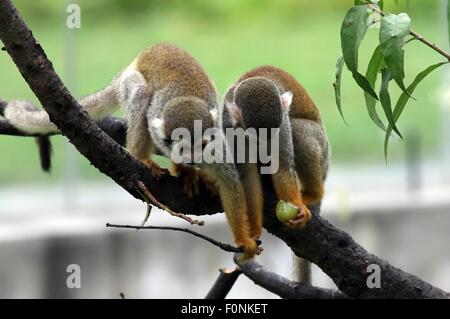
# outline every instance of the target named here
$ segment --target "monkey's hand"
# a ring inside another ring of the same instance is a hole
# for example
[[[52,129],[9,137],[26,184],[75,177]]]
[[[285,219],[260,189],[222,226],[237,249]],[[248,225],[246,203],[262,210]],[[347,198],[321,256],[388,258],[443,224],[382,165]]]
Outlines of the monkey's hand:
[[[288,202],[294,205],[298,208],[298,212],[296,217],[288,221],[286,224],[291,226],[302,227],[306,224],[311,217],[311,213],[303,201],[302,196],[300,189],[300,183],[297,176],[296,172],[292,170],[284,169],[285,170],[280,169],[277,173],[272,176],[273,182],[277,195],[278,199]]]
[[[294,204],[297,206],[298,210],[297,216],[293,219],[289,220],[286,225],[298,227],[302,227],[310,220],[312,215],[310,211],[304,203],[296,203],[298,204]]]
[[[150,170],[151,174],[154,178],[158,179],[163,175],[165,174],[165,171],[156,163],[152,160],[148,159],[143,161],[142,161]]]

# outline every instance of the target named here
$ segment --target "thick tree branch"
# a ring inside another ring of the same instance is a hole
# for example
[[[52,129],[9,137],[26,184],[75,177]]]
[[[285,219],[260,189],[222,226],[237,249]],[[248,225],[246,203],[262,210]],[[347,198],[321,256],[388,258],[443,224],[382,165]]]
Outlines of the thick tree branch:
[[[215,199],[207,196],[201,201],[194,201],[190,199],[183,193],[182,186],[177,179],[167,174],[158,180],[154,179],[145,165],[135,160],[123,148],[104,132],[98,126],[87,114],[70,94],[54,70],[52,64],[47,58],[42,48],[35,39],[19,14],[9,0],[1,0],[0,5],[0,37],[8,53],[12,57],[20,72],[47,112],[52,120],[75,147],[82,154],[97,168],[103,173],[109,176],[136,198],[141,199],[135,182],[140,179],[158,200],[176,211],[183,211],[183,213],[191,213],[197,211],[208,213],[216,213],[220,208]]]
[[[233,286],[239,276],[242,272],[237,268],[233,269],[234,270],[220,269],[219,272],[220,272],[218,277],[206,296],[205,299],[225,299],[225,298]]]
[[[311,286],[303,283],[294,282],[267,270],[261,265],[254,260],[250,260],[245,262],[238,262],[239,253],[233,258],[241,271],[256,284],[283,298],[292,299],[345,299],[349,297],[339,291]]]
[[[349,296],[363,298],[450,298],[450,294],[425,282],[417,277],[394,267],[384,260],[368,252],[351,238],[349,234],[335,227],[318,214],[321,205],[312,208],[313,218],[301,229],[292,228],[281,223],[277,220],[273,213],[267,213],[265,217],[265,228],[271,233],[283,240],[294,252],[297,256],[305,258],[319,266],[327,275],[331,277],[340,290]],[[381,288],[369,288],[367,284],[368,273],[367,267],[372,264],[379,265],[381,272]],[[273,191],[269,191],[272,187],[270,180],[265,176],[264,180],[266,207],[266,212],[274,212],[276,203]]]
[[[173,210],[197,215],[210,214],[223,211],[218,197],[210,194],[202,185],[199,198],[190,199],[183,193],[182,183],[179,179],[166,175],[158,180],[153,179],[148,169],[143,165],[132,158],[126,151],[91,120],[76,101],[70,94],[56,74],[49,60],[9,0],[0,0],[0,38],[4,44],[8,53],[13,59],[19,70],[54,122],[62,132],[89,161],[103,173],[110,177],[136,198],[141,199],[136,185],[137,181],[143,181],[146,186],[159,201]],[[313,262],[332,278],[341,291],[350,297],[369,298],[449,298],[449,294],[427,283],[416,277],[390,265],[385,261],[369,253],[358,244],[346,233],[334,227],[318,214],[302,229],[294,229],[279,222],[272,214],[277,201],[269,179],[266,175],[264,181],[266,213],[265,226],[269,231],[286,242],[296,254]],[[378,264],[381,269],[381,289],[369,289],[366,283],[368,274],[367,269],[368,264]]]

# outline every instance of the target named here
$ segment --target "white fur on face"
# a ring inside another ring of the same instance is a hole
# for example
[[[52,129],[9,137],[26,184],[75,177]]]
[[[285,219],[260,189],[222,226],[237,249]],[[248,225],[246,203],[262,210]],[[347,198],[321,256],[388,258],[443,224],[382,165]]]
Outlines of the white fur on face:
[[[290,91],[286,91],[288,92],[283,93],[280,98],[281,105],[284,112],[288,112],[293,99],[293,93]]]
[[[166,137],[164,133],[164,122],[163,120],[159,118],[156,118],[151,121],[151,125],[154,130],[158,135],[159,138],[161,139],[165,139]]]
[[[217,125],[218,118],[218,114],[219,110],[217,108],[213,108],[215,109],[212,109],[209,111],[213,120],[213,122]]]
[[[240,110],[238,106],[234,103],[230,102],[226,102],[226,106],[230,114],[233,124],[234,125],[238,124],[242,124],[242,115]]]

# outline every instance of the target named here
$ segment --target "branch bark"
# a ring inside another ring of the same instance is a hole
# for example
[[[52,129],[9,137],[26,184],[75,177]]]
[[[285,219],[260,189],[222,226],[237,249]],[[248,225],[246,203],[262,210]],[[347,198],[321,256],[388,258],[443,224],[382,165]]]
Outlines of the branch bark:
[[[190,199],[183,193],[181,180],[167,174],[158,180],[154,179],[146,167],[134,159],[90,118],[71,95],[55,72],[41,47],[36,41],[20,16],[9,0],[0,0],[0,37],[8,53],[52,120],[75,147],[96,167],[103,173],[109,176],[132,195],[141,200],[136,183],[141,180],[159,201],[173,210],[196,215],[212,214],[223,211],[220,202],[216,195],[211,194],[202,185],[199,198]],[[298,256],[308,259],[316,264],[331,277],[341,291],[350,297],[369,298],[450,298],[449,294],[412,275],[394,267],[385,261],[369,253],[358,244],[346,233],[336,228],[316,213],[312,220],[302,229],[295,229],[281,224],[274,216],[273,212],[277,201],[269,178],[265,176],[264,181],[265,203],[265,228],[286,242]],[[368,275],[366,267],[372,263],[381,266],[381,289],[368,289],[366,282]],[[278,285],[288,285],[291,283],[279,281]],[[317,213],[317,207],[312,211]]]
[[[242,272],[237,268],[230,271],[226,269],[220,269],[219,272],[220,272],[218,277],[206,296],[205,299],[225,299],[225,298],[233,286],[239,276]]]
[[[301,229],[292,228],[279,222],[274,215],[275,207],[277,201],[273,191],[267,191],[272,188],[269,178],[264,177],[266,208],[265,227],[269,232],[283,240],[293,251],[297,256],[305,258],[316,264],[331,278],[341,291],[349,296],[361,298],[450,298],[449,293],[437,288],[415,276],[393,266],[386,261],[368,252],[364,248],[354,241],[350,235],[343,231],[336,228],[325,219],[319,215],[320,203],[312,208],[313,218]],[[378,265],[381,271],[381,288],[368,288],[367,279],[371,272],[367,272],[368,266],[373,264]]]
[[[283,298],[292,299],[347,299],[349,297],[339,291],[328,289],[311,286],[307,284],[292,281],[267,270],[261,265],[254,260],[250,260],[245,262],[239,263],[238,258],[239,254],[236,254],[234,259],[239,268],[242,272],[244,274],[256,284]]]
[[[178,179],[167,174],[158,180],[154,179],[145,165],[137,161],[98,126],[82,109],[55,72],[51,63],[40,45],[34,38],[31,32],[10,0],[1,0],[0,5],[0,37],[8,53],[12,58],[18,69],[49,115],[52,121],[78,150],[82,154],[90,161],[92,165],[111,178],[136,198],[142,200],[136,185],[137,180],[142,181],[151,192],[163,203],[174,210],[189,213],[201,211],[211,214],[217,212],[219,206],[215,198],[206,196],[203,201],[192,201],[183,193],[182,186]]]

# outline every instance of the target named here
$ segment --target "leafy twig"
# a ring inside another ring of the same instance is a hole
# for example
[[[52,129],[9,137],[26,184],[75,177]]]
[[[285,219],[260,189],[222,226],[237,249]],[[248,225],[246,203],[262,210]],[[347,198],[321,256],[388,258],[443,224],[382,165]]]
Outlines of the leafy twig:
[[[423,43],[437,52],[446,58],[450,61],[450,53],[446,52],[446,51],[439,47],[434,43],[431,42],[423,37],[423,36],[412,30],[411,29],[408,33],[416,39]],[[386,16],[386,13],[377,6],[373,4],[366,1],[365,3],[368,7],[382,16]]]

